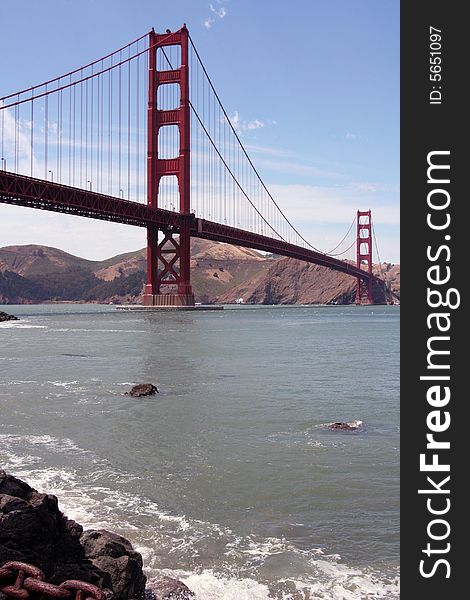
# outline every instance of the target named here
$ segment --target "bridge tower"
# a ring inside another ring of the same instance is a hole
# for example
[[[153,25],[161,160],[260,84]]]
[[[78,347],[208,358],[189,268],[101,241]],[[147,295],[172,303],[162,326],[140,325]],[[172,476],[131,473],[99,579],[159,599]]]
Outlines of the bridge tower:
[[[190,120],[188,31],[185,24],[182,29],[172,33],[158,34],[153,30],[149,33],[148,127],[147,184],[147,202],[150,207],[158,208],[159,191],[162,178],[176,176],[178,184],[180,222],[179,233],[171,228],[162,229],[163,237],[159,242],[157,226],[147,226],[147,282],[144,294],[144,304],[159,306],[194,306],[194,296],[190,280],[190,224],[192,217],[190,211]],[[158,138],[161,128],[176,125],[179,130],[179,155],[171,158],[158,158]],[[181,65],[177,68],[157,71],[157,51],[168,46],[179,46],[181,53]],[[180,107],[172,109],[161,109],[158,105],[158,87],[170,84],[179,84],[180,92]],[[165,288],[170,292],[164,293]]]
[[[371,209],[367,211],[357,211],[357,229],[356,248],[357,266],[360,270],[365,265],[367,273],[372,274],[372,232]],[[372,277],[366,281],[359,277],[357,278],[356,299],[356,304],[373,304],[372,283]]]

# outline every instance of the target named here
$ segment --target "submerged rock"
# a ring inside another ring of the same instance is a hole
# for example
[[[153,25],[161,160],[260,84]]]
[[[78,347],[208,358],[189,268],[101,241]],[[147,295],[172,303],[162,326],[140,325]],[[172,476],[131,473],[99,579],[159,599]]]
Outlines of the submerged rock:
[[[338,422],[330,423],[328,426],[329,429],[338,430],[343,430],[352,431],[357,430],[362,427],[363,423],[363,421],[359,420],[355,420],[351,422]]]
[[[147,590],[145,596],[145,600],[187,600],[194,597],[194,593],[182,582],[173,578],[165,576],[153,583]]]
[[[145,588],[146,578],[142,571],[142,556],[135,551],[128,540],[105,530],[84,532],[81,525],[69,519],[59,510],[57,496],[39,493],[24,482],[0,470],[0,566],[10,560],[27,562],[40,568],[45,574],[47,581],[57,584],[70,579],[81,580],[96,585],[102,589],[110,600],[129,600],[143,597]]]
[[[13,320],[19,320],[18,317],[9,314],[2,311],[0,311],[0,322],[3,322]]]
[[[159,393],[159,391],[155,385],[146,383],[147,384],[138,384],[134,386],[130,391],[125,394],[134,397],[140,397],[144,396],[153,395],[156,393]]]

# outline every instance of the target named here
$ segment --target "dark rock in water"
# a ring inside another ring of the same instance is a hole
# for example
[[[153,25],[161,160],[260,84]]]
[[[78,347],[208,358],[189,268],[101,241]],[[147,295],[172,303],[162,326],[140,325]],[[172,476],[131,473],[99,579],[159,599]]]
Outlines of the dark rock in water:
[[[19,320],[18,317],[11,315],[2,311],[0,311],[0,322],[3,322],[13,320]]]
[[[362,427],[363,423],[363,422],[359,420],[354,420],[356,421],[348,422],[335,422],[328,425],[328,429],[339,430],[353,431],[357,430]]]
[[[48,581],[57,584],[68,579],[76,579],[92,583],[103,589],[109,598],[115,600],[127,600],[143,597],[146,579],[142,571],[142,558],[125,538],[103,531],[84,531],[81,525],[63,515],[59,510],[57,496],[39,493],[24,482],[0,470],[0,565],[12,560],[27,562],[40,568],[45,574]]]
[[[130,391],[125,394],[134,397],[139,397],[143,396],[154,395],[155,393],[159,393],[159,391],[155,385],[151,384],[136,384]]]
[[[168,577],[162,577],[161,579],[153,583],[146,591],[145,600],[187,600],[194,597],[194,593],[183,583],[176,579]]]
[[[143,561],[141,555],[134,550],[130,542],[121,536],[104,530],[93,530],[84,532],[79,540],[87,556],[97,568],[111,574],[112,586],[115,597],[124,598],[142,598],[144,595],[146,579],[142,572]]]

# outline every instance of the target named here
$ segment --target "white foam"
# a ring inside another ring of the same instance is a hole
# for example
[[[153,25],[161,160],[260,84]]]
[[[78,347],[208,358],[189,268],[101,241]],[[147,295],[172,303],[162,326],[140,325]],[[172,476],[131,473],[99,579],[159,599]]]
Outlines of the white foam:
[[[105,528],[116,532],[130,539],[143,557],[145,570],[150,579],[166,574],[182,579],[197,595],[198,600],[266,600],[274,598],[281,600],[300,600],[311,598],[326,600],[354,600],[399,599],[399,580],[359,569],[353,569],[343,564],[337,555],[324,556],[320,548],[300,550],[287,540],[273,537],[263,538],[254,535],[238,536],[228,528],[179,515],[170,514],[153,501],[124,490],[124,484],[138,477],[112,470],[107,461],[80,447],[68,438],[55,438],[49,435],[30,436],[0,435],[0,456],[5,468],[25,480],[35,488],[58,496],[60,509],[71,518],[81,523],[86,528]],[[61,456],[74,455],[81,465],[92,465],[85,478],[79,470],[69,466],[45,467],[43,457],[36,454],[46,452],[54,454],[54,464]],[[270,565],[271,559],[285,554],[287,564],[293,559],[302,573],[277,575]],[[212,549],[211,565],[202,553],[208,544]],[[167,570],[162,566],[181,565],[181,569]],[[269,581],[259,574],[265,571],[269,573]],[[196,572],[187,570],[188,565],[195,565]]]
[[[205,569],[197,573],[163,570],[157,576],[149,578],[149,586],[162,575],[173,577],[181,580],[196,594],[196,598],[202,600],[271,600],[275,598],[282,600],[305,600],[309,599],[328,600],[399,600],[400,592],[398,581],[391,581],[387,583],[380,582],[373,577],[354,572],[347,576],[340,570],[328,572],[329,577],[320,576],[317,581],[288,578],[280,578],[274,586],[267,583],[258,581],[253,578],[219,573],[211,569]]]
[[[0,323],[0,328],[4,328],[4,329],[8,328],[23,329],[47,329],[47,326],[39,325],[32,325],[25,323],[24,323],[17,321],[8,321]]]
[[[204,600],[268,600],[272,597],[267,586],[252,579],[248,578],[242,578],[228,577],[216,574],[211,570],[206,570],[199,574],[192,574],[185,578],[184,582],[191,590],[195,592],[197,598]]]
[[[95,332],[104,333],[137,333],[141,334],[149,332],[146,330],[136,330],[114,329],[103,329],[73,328],[50,328],[50,332],[90,332],[97,333]]]

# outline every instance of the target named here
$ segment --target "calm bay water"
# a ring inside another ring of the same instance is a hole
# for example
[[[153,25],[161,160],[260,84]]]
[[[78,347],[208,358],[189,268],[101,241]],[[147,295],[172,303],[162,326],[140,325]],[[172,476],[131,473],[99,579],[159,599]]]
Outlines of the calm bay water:
[[[183,578],[201,600],[336,599],[398,598],[399,506],[399,307],[232,307],[220,312],[138,313],[117,311],[113,306],[72,305],[6,307],[22,320],[0,324],[0,466],[42,491],[58,494],[61,510],[88,528],[104,527],[128,537],[144,557],[145,570],[150,579],[164,573]],[[137,400],[123,394],[136,382],[155,382],[161,393]],[[363,430],[351,433],[325,429],[326,422],[363,420]]]

